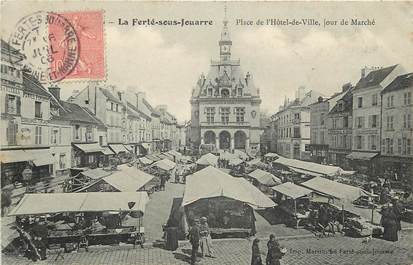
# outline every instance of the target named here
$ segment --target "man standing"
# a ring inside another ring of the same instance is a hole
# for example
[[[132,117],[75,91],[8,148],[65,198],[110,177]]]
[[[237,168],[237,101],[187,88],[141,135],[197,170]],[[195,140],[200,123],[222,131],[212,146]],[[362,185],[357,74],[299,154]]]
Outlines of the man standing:
[[[191,259],[191,265],[194,265],[197,260],[197,256],[198,252],[200,238],[199,219],[194,219],[194,223],[189,232],[189,240],[192,246]]]

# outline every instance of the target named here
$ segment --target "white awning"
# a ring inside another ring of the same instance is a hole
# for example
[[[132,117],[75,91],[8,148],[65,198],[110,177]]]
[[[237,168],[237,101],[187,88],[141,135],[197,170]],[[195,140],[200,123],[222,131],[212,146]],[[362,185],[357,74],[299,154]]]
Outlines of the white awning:
[[[122,144],[110,144],[109,147],[117,154],[122,153],[120,152],[124,152],[129,153],[129,150],[125,148],[126,147]]]
[[[216,168],[209,166],[187,177],[183,201],[183,206],[193,203],[201,199],[219,197],[225,197],[244,202],[254,207],[262,208],[275,206],[274,202],[263,194],[251,184],[240,178],[236,178]]]
[[[89,193],[46,193],[26,194],[14,209],[10,212],[9,216],[28,215],[34,215],[60,213],[67,212],[91,212],[114,211],[139,211],[144,213],[148,197],[147,192],[93,192]],[[128,203],[133,202],[136,204],[130,209]]]
[[[103,147],[103,151],[102,151],[104,155],[114,155],[115,153],[108,147]]]
[[[54,159],[50,151],[50,149],[33,149],[31,150],[23,150],[31,156],[35,158],[34,159],[33,162],[35,166],[40,166],[49,165],[54,163]]]
[[[92,153],[103,152],[103,148],[97,143],[84,143],[80,144],[74,144],[74,146],[75,146],[81,150],[85,153]]]
[[[148,165],[153,163],[153,161],[145,157],[141,157],[140,159],[139,157],[139,161],[144,164]]]
[[[148,182],[154,178],[154,176],[144,172],[140,170],[135,167],[131,167],[124,165],[119,166],[120,171],[114,173],[102,179],[104,181],[113,187],[122,192],[133,192],[138,190],[145,186]]]
[[[2,150],[4,151],[0,151],[0,162],[3,163],[12,163],[19,162],[30,161],[34,160],[34,158],[31,154],[27,153],[22,150]]]
[[[301,186],[299,186],[291,182],[287,182],[273,187],[272,188],[273,190],[282,194],[293,199],[295,199],[308,195],[312,193],[312,190],[306,188]]]
[[[167,170],[171,170],[176,166],[176,162],[175,164],[174,162],[167,159],[163,159],[163,160],[158,161],[153,165],[164,170],[169,171]]]
[[[378,153],[362,152],[353,152],[346,156],[346,158],[353,160],[370,160],[376,156],[378,155]]]

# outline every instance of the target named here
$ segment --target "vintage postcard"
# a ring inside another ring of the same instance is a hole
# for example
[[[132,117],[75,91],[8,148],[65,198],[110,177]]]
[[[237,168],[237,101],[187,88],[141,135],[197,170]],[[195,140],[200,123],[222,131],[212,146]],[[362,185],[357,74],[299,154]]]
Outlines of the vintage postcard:
[[[128,265],[209,264],[293,265],[346,264],[413,264],[413,42],[413,2],[220,1],[216,2],[148,1],[45,1],[2,1],[0,5],[1,70],[0,77],[1,264]]]

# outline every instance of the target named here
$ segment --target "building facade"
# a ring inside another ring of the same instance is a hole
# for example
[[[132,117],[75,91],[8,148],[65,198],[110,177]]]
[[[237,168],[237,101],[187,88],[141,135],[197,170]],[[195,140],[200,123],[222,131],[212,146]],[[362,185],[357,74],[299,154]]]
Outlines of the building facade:
[[[217,149],[228,150],[240,149],[249,152],[255,152],[259,151],[261,129],[260,126],[260,107],[261,101],[258,88],[254,84],[252,75],[248,72],[244,75],[241,69],[240,60],[235,60],[231,58],[231,49],[232,43],[228,27],[228,21],[225,20],[219,43],[220,60],[215,61],[211,61],[210,69],[207,75],[201,75],[195,87],[192,91],[192,95],[190,100],[191,106],[191,133],[190,140],[193,147],[197,148],[204,145],[210,145]]]
[[[332,164],[337,165],[344,168],[349,168],[346,157],[348,155],[351,153],[352,145],[352,128],[353,124],[352,119],[353,102],[353,98],[352,91],[353,87],[348,87],[347,90],[341,98],[337,102],[335,106],[331,109],[327,115],[327,119],[326,124],[327,124],[328,142],[328,162]]]
[[[278,131],[276,135],[277,139],[277,153],[285,157],[304,160],[310,160],[310,151],[309,147],[310,143],[310,104],[316,102],[321,95],[319,92],[312,90],[308,91],[303,87],[301,87],[297,90],[295,99],[291,102],[286,99],[283,106],[280,106],[280,110],[272,116],[273,122]]]
[[[342,137],[338,137],[334,135],[330,137],[328,133],[328,128],[329,126],[328,121],[334,123],[330,126],[335,128],[340,126],[339,121],[335,119],[331,120],[327,120],[328,114],[331,109],[336,105],[336,103],[351,86],[348,84],[343,87],[341,92],[335,94],[329,98],[319,97],[316,103],[310,104],[310,146],[309,144],[311,160],[318,163],[326,164],[330,163],[328,153],[329,155],[329,148],[330,146],[334,148],[343,145],[343,141]]]
[[[413,152],[412,148],[413,134],[413,118],[412,120],[413,110],[412,98],[413,90],[413,73],[397,76],[389,85],[385,87],[381,93],[382,103],[381,110],[382,108],[381,147],[381,152],[380,163],[384,174],[397,179],[400,177],[411,181],[411,174],[413,171]]]
[[[382,102],[380,94],[383,89],[399,75],[405,71],[398,65],[382,68],[366,68],[362,69],[362,74],[360,79],[353,90],[353,129],[352,134],[353,138],[352,145],[352,152],[347,156],[352,167],[361,172],[373,174],[377,173],[378,163],[375,158],[380,153],[380,143],[382,122],[389,125],[394,123],[394,117],[388,116],[388,120],[381,120],[381,114]]]

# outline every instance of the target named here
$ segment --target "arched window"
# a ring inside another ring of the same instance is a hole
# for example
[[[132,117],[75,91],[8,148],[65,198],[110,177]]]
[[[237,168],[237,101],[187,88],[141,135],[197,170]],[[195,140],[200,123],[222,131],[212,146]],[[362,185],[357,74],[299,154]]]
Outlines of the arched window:
[[[221,96],[224,97],[229,97],[230,93],[228,89],[224,88],[226,89],[222,89],[221,92]]]

